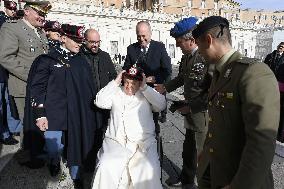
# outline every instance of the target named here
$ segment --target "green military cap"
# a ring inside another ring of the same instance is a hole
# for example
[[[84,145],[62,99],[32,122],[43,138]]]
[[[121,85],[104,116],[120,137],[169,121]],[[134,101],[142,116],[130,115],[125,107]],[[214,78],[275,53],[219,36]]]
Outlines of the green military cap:
[[[201,22],[197,25],[197,27],[193,30],[192,34],[195,39],[196,39],[202,35],[204,33],[210,29],[219,26],[221,28],[221,32],[223,32],[223,28],[225,27],[229,28],[229,22],[226,18],[219,16],[211,16],[206,18]]]
[[[40,16],[44,16],[45,17],[46,15],[52,7],[49,1],[35,0],[24,0],[25,4],[26,2],[25,6],[28,6],[32,8],[39,13]]]

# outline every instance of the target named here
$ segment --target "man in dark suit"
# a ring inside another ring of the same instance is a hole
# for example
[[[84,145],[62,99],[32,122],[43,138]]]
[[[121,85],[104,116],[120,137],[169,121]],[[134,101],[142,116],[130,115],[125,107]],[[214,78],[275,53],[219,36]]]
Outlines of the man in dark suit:
[[[172,70],[170,57],[168,55],[164,44],[157,41],[151,40],[151,27],[149,23],[145,21],[141,21],[137,23],[136,28],[137,42],[128,46],[126,59],[123,68],[124,70],[130,67],[135,64],[144,70],[146,77],[146,81],[148,85],[152,87],[156,84],[162,84],[169,80],[171,75]],[[154,120],[157,125],[158,123],[158,118],[159,114],[154,112]]]
[[[267,55],[264,61],[264,63],[266,63],[268,65],[275,75],[279,85],[280,95],[280,120],[278,129],[277,140],[281,142],[284,142],[284,97],[284,42],[282,42],[277,46],[277,50],[275,50],[271,53]]]
[[[84,34],[85,40],[84,44],[81,46],[80,53],[83,57],[85,57],[90,66],[94,83],[95,81],[96,91],[98,91],[107,85],[111,81],[116,78],[117,74],[113,63],[109,54],[106,52],[100,49],[100,44],[101,42],[99,33],[94,29],[87,29]],[[96,124],[95,122],[96,129],[94,137],[95,143],[94,141],[93,153],[90,157],[90,163],[88,167],[88,171],[93,171],[95,168],[97,153],[102,144],[102,140],[104,131],[105,131],[108,124],[108,119],[110,115],[109,110],[104,110],[94,106],[96,118]]]
[[[81,54],[85,56],[91,67],[94,79],[97,85],[98,89],[99,90],[105,86],[112,80],[116,78],[117,73],[116,73],[114,65],[109,54],[106,52],[100,49],[100,44],[101,42],[99,33],[94,29],[89,29],[87,31],[86,29],[84,36],[85,38],[85,42],[82,46],[80,50]]]

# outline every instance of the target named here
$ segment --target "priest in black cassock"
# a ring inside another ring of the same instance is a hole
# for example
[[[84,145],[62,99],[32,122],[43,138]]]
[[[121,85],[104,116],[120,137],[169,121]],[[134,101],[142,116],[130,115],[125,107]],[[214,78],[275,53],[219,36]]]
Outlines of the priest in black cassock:
[[[96,114],[92,102],[97,92],[90,67],[85,58],[78,54],[83,38],[83,27],[65,24],[64,23],[61,27],[62,38],[61,36],[62,44],[58,48],[54,48],[46,55],[39,56],[34,62],[30,70],[27,89],[27,93],[25,121],[25,138],[24,142],[25,148],[31,150],[31,168],[37,168],[42,164],[41,157],[44,151],[47,156],[47,162],[51,176],[57,176],[60,170],[60,160],[62,155],[67,159],[67,165],[70,169],[71,178],[73,179],[75,188],[82,188],[82,183],[80,173],[83,167],[88,166],[87,157],[94,154],[92,150],[94,144],[94,134],[96,130]]]

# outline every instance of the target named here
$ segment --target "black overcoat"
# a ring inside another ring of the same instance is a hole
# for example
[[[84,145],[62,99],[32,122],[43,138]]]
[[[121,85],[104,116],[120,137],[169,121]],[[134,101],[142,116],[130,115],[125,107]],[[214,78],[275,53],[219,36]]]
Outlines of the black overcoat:
[[[40,55],[34,62],[30,70],[27,88],[27,92],[25,114],[24,124],[25,140],[24,138],[25,149],[30,149],[33,155],[42,153],[42,148],[44,144],[43,134],[35,125],[35,119],[41,116],[46,116],[49,124],[48,130],[59,131],[64,131],[63,143],[65,144],[67,162],[68,166],[77,165],[82,165],[92,150],[94,141],[94,135],[96,128],[96,116],[94,111],[93,100],[97,92],[93,82],[91,70],[86,60],[80,55],[69,56],[58,51],[58,48],[54,48],[46,55]],[[44,108],[40,111],[36,108],[39,104],[43,104]]]

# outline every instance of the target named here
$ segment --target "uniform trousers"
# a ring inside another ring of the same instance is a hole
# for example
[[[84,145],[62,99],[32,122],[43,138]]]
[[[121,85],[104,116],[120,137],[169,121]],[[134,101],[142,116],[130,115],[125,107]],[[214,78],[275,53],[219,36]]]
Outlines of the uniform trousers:
[[[284,92],[280,92],[280,119],[278,131],[277,138],[277,140],[283,143],[284,141]]]
[[[9,100],[8,93],[8,88],[6,83],[0,83],[1,98],[0,99],[0,139],[5,139],[9,137],[10,135],[10,133],[16,133],[21,131],[23,126],[22,127],[21,121],[12,117]]]
[[[183,153],[182,151],[183,165],[181,175],[181,181],[183,186],[192,185],[193,185],[197,170],[197,158],[198,154],[202,151],[208,127],[208,112],[199,112],[195,114],[193,114],[184,119],[184,124],[186,129],[185,138],[183,145]],[[203,128],[202,131],[196,131],[192,129],[189,128],[193,126],[193,124],[203,124],[199,126],[199,128]],[[188,117],[190,117],[189,121]]]
[[[63,150],[64,146],[62,143],[62,137],[63,131],[46,131],[44,132],[45,142],[45,146],[44,148],[47,154],[47,160],[49,164],[51,164],[55,165],[59,163],[60,163],[61,157]],[[80,177],[80,167],[78,166],[72,166],[68,168],[72,179],[79,179]]]
[[[25,101],[25,97],[13,97],[15,101],[16,106],[18,115],[21,122],[23,122],[24,115]]]

